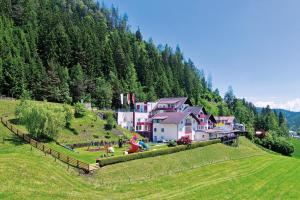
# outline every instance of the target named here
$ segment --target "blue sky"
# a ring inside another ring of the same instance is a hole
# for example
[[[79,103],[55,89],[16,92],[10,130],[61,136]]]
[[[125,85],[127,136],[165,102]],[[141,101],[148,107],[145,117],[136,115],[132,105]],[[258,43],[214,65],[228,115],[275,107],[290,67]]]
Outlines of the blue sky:
[[[112,0],[103,0],[108,7],[112,4],[119,8],[120,13],[127,13],[133,31],[139,26],[146,40],[151,37],[156,44],[168,44],[175,48],[178,43],[186,58],[192,59],[196,66],[204,70],[206,74],[211,74],[213,78],[213,86],[219,88],[222,94],[226,91],[230,84],[233,88],[236,96],[250,100],[260,107],[268,104],[272,106],[296,111],[300,111],[300,68],[300,1],[295,0],[199,0]]]

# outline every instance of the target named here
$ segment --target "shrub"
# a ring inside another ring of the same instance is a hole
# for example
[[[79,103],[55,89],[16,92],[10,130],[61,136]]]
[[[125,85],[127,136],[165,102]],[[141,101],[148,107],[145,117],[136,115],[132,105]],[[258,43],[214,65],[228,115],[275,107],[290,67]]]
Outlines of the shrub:
[[[262,138],[263,139],[255,138],[253,139],[254,143],[255,143],[262,146],[275,152],[280,153],[284,155],[290,155],[294,152],[294,148],[293,144],[283,137],[272,136],[271,134],[267,134],[266,137]]]
[[[173,141],[169,141],[167,145],[169,147],[173,147],[177,146],[177,144],[175,140],[171,140]]]
[[[189,145],[193,142],[192,141],[189,136],[182,136],[178,141],[177,139],[177,144],[180,145]]]
[[[66,105],[65,104],[63,108],[64,108],[65,115],[65,119],[66,123],[65,126],[68,128],[70,128],[71,124],[71,121],[73,117],[73,115],[72,111],[70,107]]]
[[[106,139],[110,139],[111,137],[110,133],[108,132],[106,132],[105,137]]]
[[[107,113],[106,118],[107,122],[105,126],[106,131],[107,130],[111,130],[116,127],[116,122],[114,118],[112,113]]]
[[[65,124],[65,117],[62,111],[54,107],[47,106],[39,104],[33,104],[26,101],[22,101],[16,108],[16,112],[19,122],[25,126],[30,134],[34,136],[36,138],[48,137],[49,138],[54,138]]]
[[[97,160],[97,161],[101,167],[104,166],[117,163],[124,162],[132,160],[150,157],[153,157],[163,155],[170,154],[186,150],[194,148],[201,147],[217,143],[220,143],[220,140],[218,139],[214,140],[212,140],[204,142],[196,142],[190,145],[179,145],[179,146],[162,149],[150,151],[148,151],[132,154],[121,156],[114,157],[102,159]]]
[[[74,105],[75,111],[75,117],[78,118],[84,117],[86,115],[86,111],[85,106],[81,103],[77,102],[79,103],[77,103]]]

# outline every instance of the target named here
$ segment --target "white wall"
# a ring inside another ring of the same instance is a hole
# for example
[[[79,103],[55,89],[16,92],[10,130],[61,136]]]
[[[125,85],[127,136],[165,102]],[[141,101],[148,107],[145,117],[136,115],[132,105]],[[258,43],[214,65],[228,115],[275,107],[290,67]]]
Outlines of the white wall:
[[[156,137],[157,139],[157,141],[168,140],[176,140],[178,139],[177,134],[177,125],[175,124],[166,124],[154,123],[153,126],[153,140],[154,142]],[[162,128],[164,128],[164,132],[161,131]],[[156,131],[154,131],[155,129],[156,127]]]
[[[205,141],[209,140],[209,134],[205,132],[199,131],[198,130],[195,134],[195,141]]]
[[[129,130],[131,130],[133,127],[133,112],[118,112],[117,123],[119,125],[123,128],[125,128]]]

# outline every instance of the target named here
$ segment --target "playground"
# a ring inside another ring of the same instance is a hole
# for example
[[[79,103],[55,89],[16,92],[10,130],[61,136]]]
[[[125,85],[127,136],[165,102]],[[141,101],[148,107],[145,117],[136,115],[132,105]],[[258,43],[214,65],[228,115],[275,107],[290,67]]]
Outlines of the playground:
[[[78,154],[84,155],[87,157],[93,158],[94,162],[95,162],[97,158],[100,159],[108,157],[119,156],[125,156],[129,154],[132,154],[147,151],[153,151],[158,150],[163,148],[167,148],[169,147],[165,144],[151,143],[152,142],[146,143],[144,142],[135,135],[130,139],[130,141],[120,144],[116,145],[106,145],[92,146],[76,148],[72,149]]]

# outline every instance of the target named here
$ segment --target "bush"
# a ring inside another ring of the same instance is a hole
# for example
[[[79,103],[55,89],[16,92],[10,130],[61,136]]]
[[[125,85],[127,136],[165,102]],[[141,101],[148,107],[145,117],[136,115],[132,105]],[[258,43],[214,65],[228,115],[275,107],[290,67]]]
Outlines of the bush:
[[[217,143],[220,143],[220,140],[218,139],[214,140],[212,140],[204,142],[196,142],[192,144],[188,145],[179,145],[179,146],[162,149],[150,151],[143,152],[132,154],[121,156],[114,157],[102,159],[97,160],[97,161],[101,167],[104,166],[122,162],[126,162],[132,160],[140,159],[149,157],[153,157],[163,155],[170,154],[182,151],[199,147],[203,147],[209,145]]]
[[[110,139],[111,137],[110,133],[108,132],[106,132],[105,137],[106,139]]]
[[[107,130],[111,130],[116,127],[116,122],[114,118],[112,113],[107,113],[106,118],[107,122],[105,126],[106,131]]]
[[[77,103],[74,105],[75,111],[75,117],[78,118],[84,117],[86,115],[86,111],[85,106],[81,103],[77,102],[79,103]]]
[[[177,139],[177,144],[180,145],[189,145],[193,142],[192,141],[189,136],[182,136],[178,141]]]
[[[272,136],[271,134],[267,134],[266,137],[262,138],[263,139],[255,138],[253,139],[254,143],[258,144],[266,148],[278,153],[289,156],[290,155],[294,152],[294,148],[293,144],[283,137]]]
[[[23,101],[16,107],[16,112],[19,122],[25,126],[30,134],[34,136],[36,138],[48,137],[49,138],[54,138],[62,128],[65,124],[65,116],[64,116],[62,111],[57,108],[46,105],[37,104],[33,104],[29,102],[25,101]]]
[[[169,141],[167,145],[169,147],[173,147],[177,146],[177,144],[175,140],[171,140],[173,141]]]
[[[65,120],[66,122],[65,127],[70,128],[71,124],[71,121],[73,117],[73,114],[71,109],[68,105],[64,105],[63,109],[64,107],[65,116]]]

